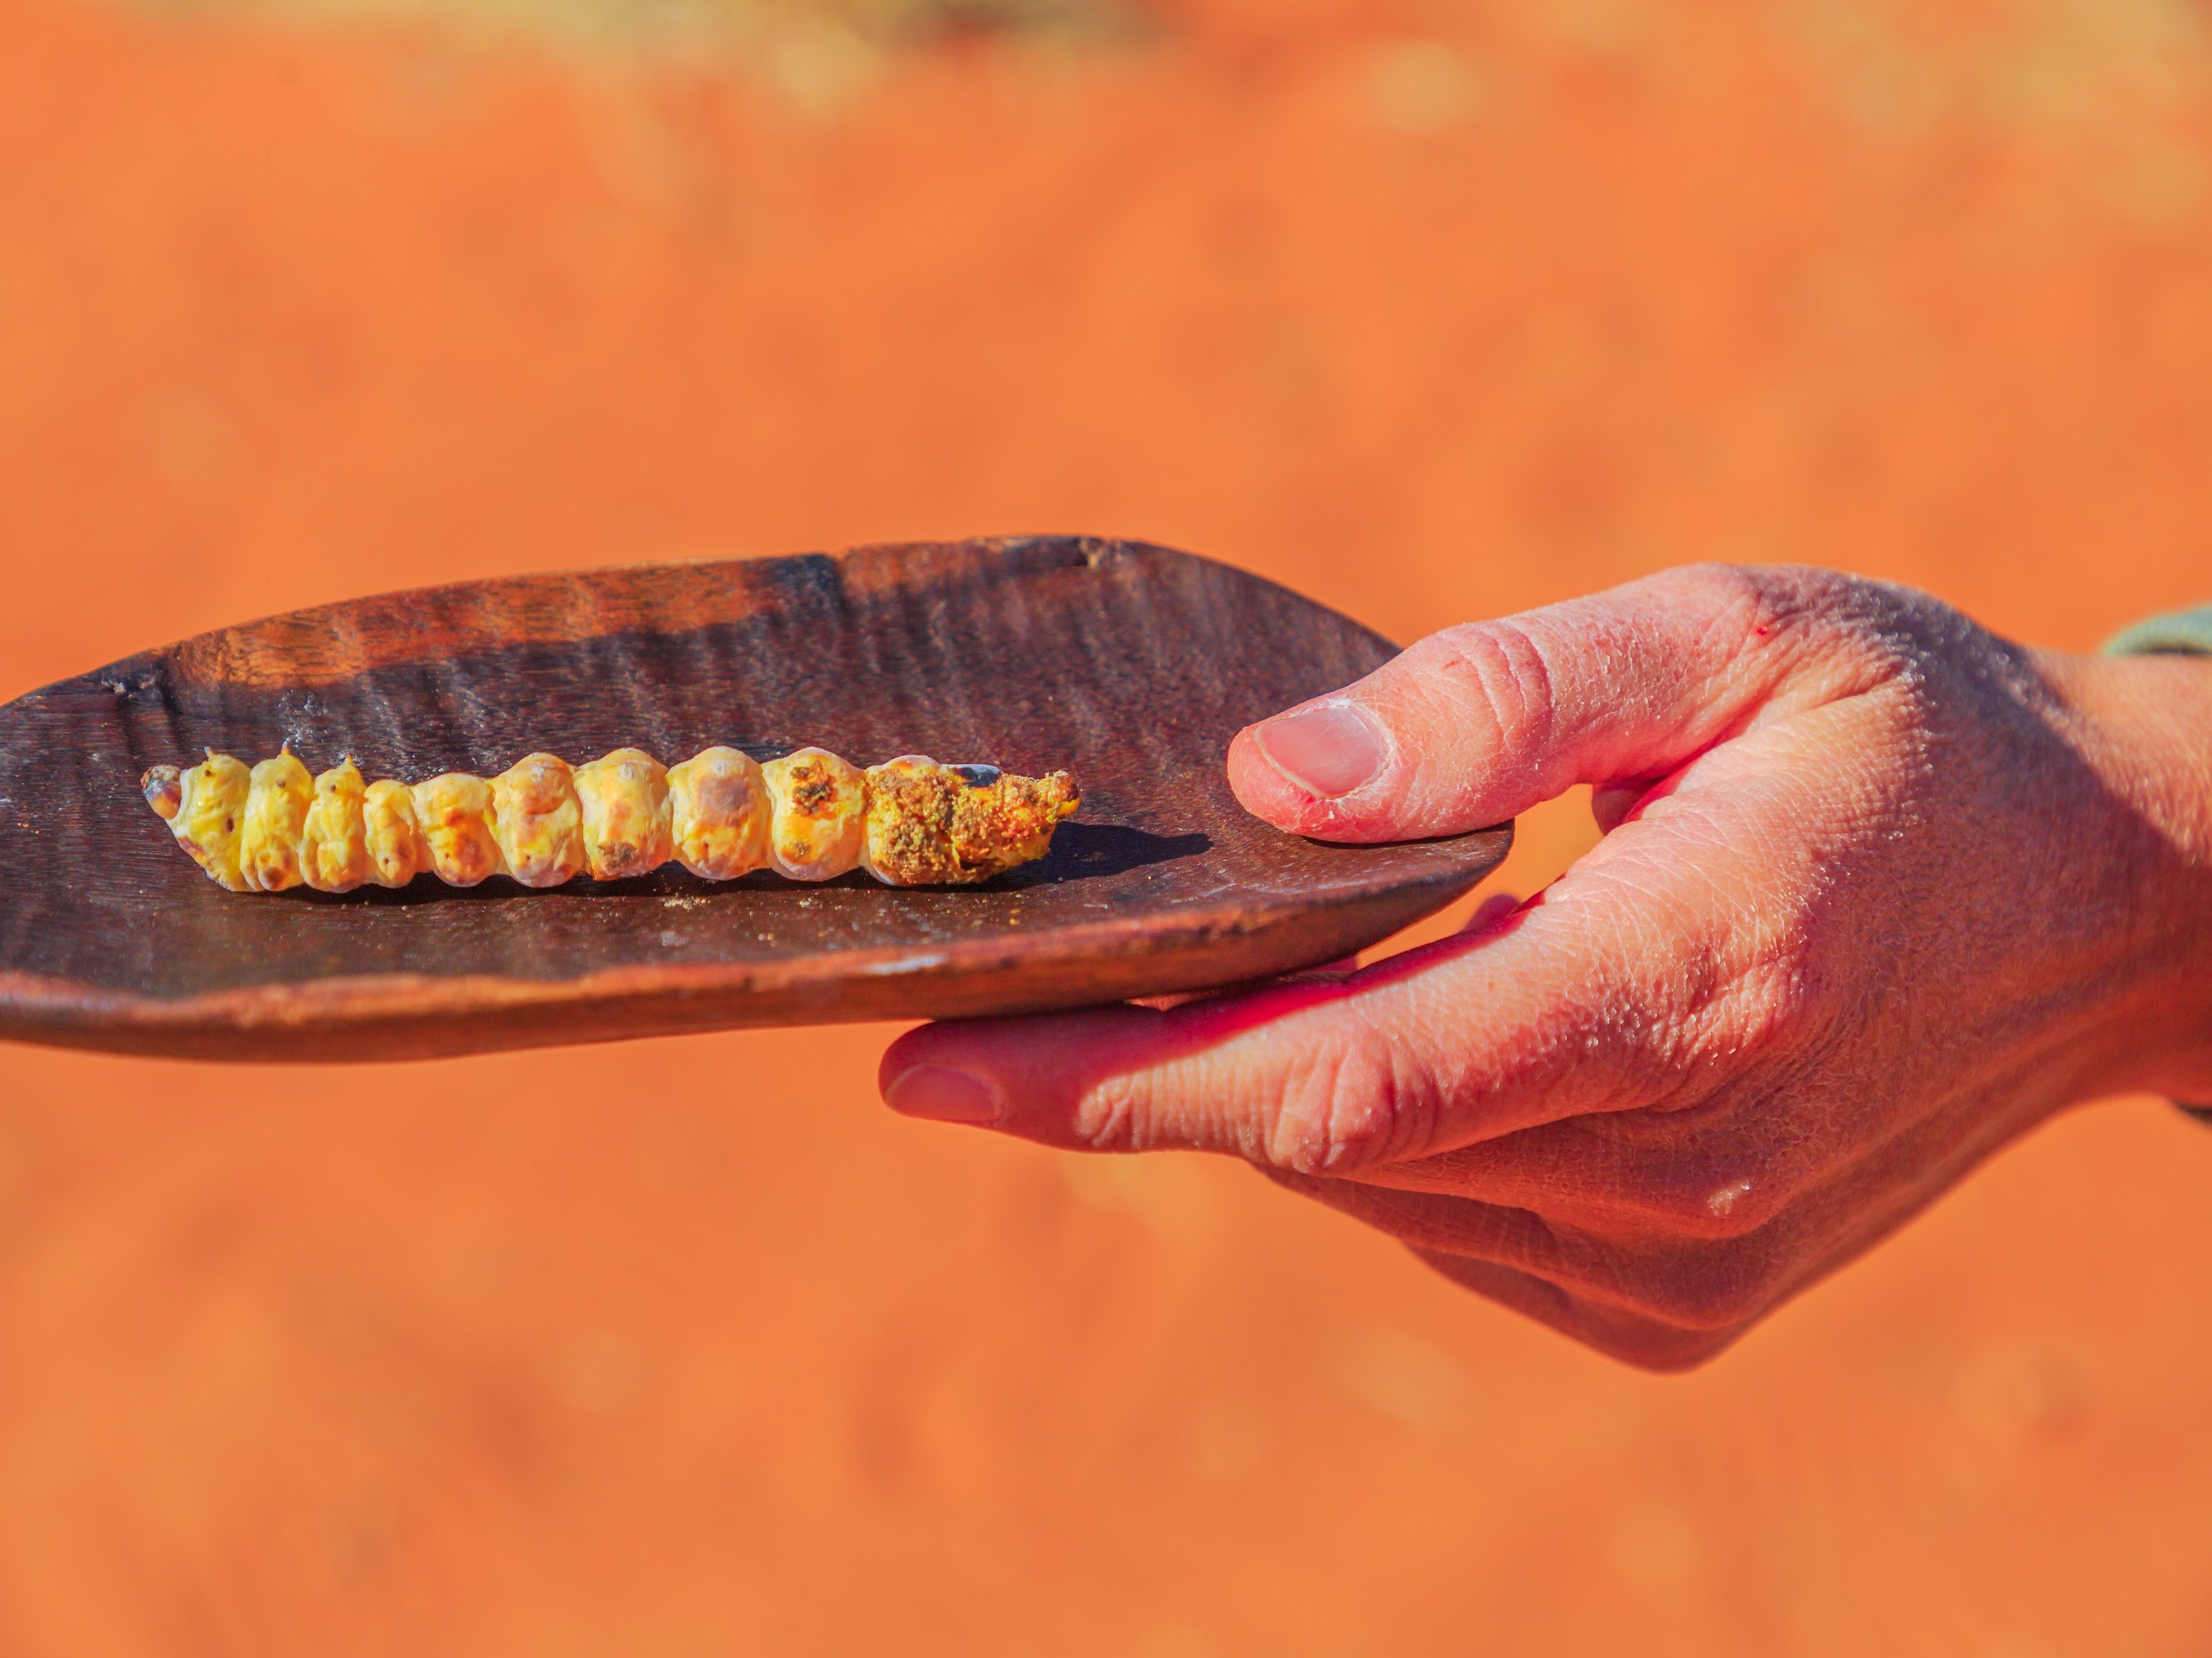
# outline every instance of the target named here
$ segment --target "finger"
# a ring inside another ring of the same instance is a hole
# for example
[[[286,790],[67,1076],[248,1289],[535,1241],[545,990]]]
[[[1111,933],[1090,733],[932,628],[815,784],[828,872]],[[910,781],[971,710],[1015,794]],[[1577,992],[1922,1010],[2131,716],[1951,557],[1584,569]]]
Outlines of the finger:
[[[2039,1114],[2029,1077],[2008,1078],[2002,1085],[1945,1100],[1929,1114],[1876,1131],[1871,1123],[1846,1133],[1807,1133],[1808,1123],[1833,1125],[1860,1107],[1852,1096],[1838,1098],[1803,1061],[1778,1054],[1720,1089],[1696,1111],[1614,1113],[1540,1125],[1431,1155],[1358,1171],[1350,1179],[1405,1192],[1434,1193],[1529,1211],[1588,1234],[1624,1240],[1729,1241],[1765,1230],[1790,1211],[1853,1214],[1896,1207],[1899,1190],[1935,1170],[1941,1192],[2015,1131],[2019,1117]],[[1988,1093],[2019,1102],[2015,1112],[1991,1111]]]
[[[880,1075],[887,1102],[906,1114],[987,1126],[1052,1145],[1092,1150],[1206,1149],[1286,1169],[1341,1171],[1424,1155],[1581,1112],[1627,1108],[1661,1099],[1680,1077],[1673,1046],[1685,1025],[1673,1005],[1689,981],[1650,946],[1650,932],[1632,914],[1596,904],[1554,906],[1537,902],[1491,928],[1417,948],[1342,978],[1321,978],[1160,1010],[1126,1006],[1033,1017],[949,1022],[907,1032],[886,1051]],[[1650,1017],[1623,1017],[1626,1008],[1650,1009]]]
[[[1708,1338],[1747,1328],[1778,1301],[1772,1241],[1762,1238],[1715,1248],[1670,1241],[1626,1242],[1589,1235],[1528,1212],[1438,1195],[1389,1191],[1346,1181],[1277,1174],[1271,1178],[1398,1239],[1428,1260],[1468,1282],[1466,1263],[1504,1269],[1548,1286],[1563,1297],[1576,1317],[1575,1334],[1588,1341],[1632,1331],[1648,1339],[1661,1332]]]
[[[1413,1253],[1442,1275],[1483,1297],[1621,1361],[1651,1371],[1669,1372],[1687,1370],[1711,1359],[1740,1337],[1741,1330],[1684,1330],[1660,1321],[1589,1303],[1537,1277],[1471,1257],[1415,1248]]]
[[[1495,1200],[1481,1154],[1492,1149],[1574,1134],[1583,1125],[1559,1124],[1451,1156],[1473,1173],[1468,1186],[1484,1193],[1423,1189],[1401,1181],[1403,1166],[1382,1171],[1384,1182],[1274,1173],[1271,1177],[1404,1242],[1431,1261],[1443,1256],[1510,1269],[1557,1287],[1586,1315],[1642,1321],[1674,1331],[1724,1338],[1741,1331],[1858,1254],[1932,1199],[2008,1138],[2011,1127],[1982,1100],[1941,1113],[1972,1118],[1978,1128],[1960,1143],[1952,1125],[1931,1121],[1893,1138],[1815,1187],[1763,1201],[1755,1182],[1742,1179],[1713,1189],[1723,1200],[1699,1213],[1674,1211],[1664,1189],[1654,1187],[1630,1208],[1646,1207],[1639,1224],[1602,1217],[1585,1224],[1540,1191],[1530,1191],[1531,1208]]]
[[[1411,1199],[1340,1181],[1273,1173],[1271,1179],[1395,1237],[1425,1263],[1453,1281],[1597,1349],[1647,1369],[1676,1370],[1703,1362],[1732,1341],[1750,1321],[1718,1322],[1709,1327],[1686,1324],[1644,1306],[1623,1287],[1634,1272],[1609,1266],[1602,1250],[1575,1250],[1571,1238],[1537,1217],[1504,1208],[1442,1199]]]
[[[1651,1307],[1632,1288],[1645,1269],[1628,1246],[1587,1236],[1547,1215],[1455,1196],[1395,1190],[1342,1179],[1264,1170],[1277,1182],[1388,1234],[1424,1255],[1445,1254],[1491,1263],[1538,1278],[1583,1301],[1639,1316],[1654,1316]]]
[[[1815,573],[1707,566],[1674,570],[1607,592],[1497,621],[1468,623],[1429,636],[1362,681],[1240,732],[1228,753],[1229,780],[1244,806],[1279,828],[1322,838],[1371,842],[1458,833],[1505,820],[1576,785],[1665,774],[1738,727],[1802,661],[1810,635],[1796,620]]]
[[[1614,1114],[1540,1125],[1438,1153],[1353,1172],[1349,1179],[1395,1190],[1459,1197],[1543,1214],[1548,1220],[1594,1234],[1625,1238],[1729,1239],[1753,1231],[1821,1181],[1826,1173],[1778,1150],[1779,1134],[1731,1098],[1695,1112]]]
[[[1261,1170],[1273,1181],[1383,1232],[1417,1250],[1475,1258],[1526,1273],[1576,1294],[1607,1293],[1599,1276],[1592,1274],[1571,1243],[1571,1233],[1529,1211],[1441,1194],[1401,1191],[1336,1178],[1278,1169]]]

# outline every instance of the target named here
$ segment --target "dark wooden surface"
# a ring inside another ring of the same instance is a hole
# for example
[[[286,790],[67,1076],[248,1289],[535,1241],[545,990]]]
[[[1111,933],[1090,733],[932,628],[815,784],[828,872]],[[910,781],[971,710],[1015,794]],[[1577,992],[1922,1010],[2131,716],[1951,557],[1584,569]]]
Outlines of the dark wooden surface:
[[[1417,845],[1358,848],[1316,844],[1269,829],[1235,805],[1220,766],[1231,735],[1255,719],[1359,676],[1393,653],[1388,641],[1258,577],[1141,544],[1034,537],[498,580],[345,602],[208,634],[34,692],[0,708],[0,1036],[128,1051],[221,1059],[388,1059],[735,1026],[1035,1010],[1220,985],[1327,961],[1376,941],[1467,890],[1504,856],[1509,828]],[[1085,800],[1044,860],[973,890],[890,890],[857,874],[816,886],[760,874],[717,886],[670,867],[639,880],[526,893],[502,877],[463,892],[424,878],[398,893],[231,895],[206,880],[139,797],[141,769],[216,748],[258,760],[288,739],[313,768],[351,751],[370,776],[497,771],[535,748],[580,762],[628,744],[672,762],[718,741],[765,756],[816,742],[865,765],[904,752],[1075,774]]]

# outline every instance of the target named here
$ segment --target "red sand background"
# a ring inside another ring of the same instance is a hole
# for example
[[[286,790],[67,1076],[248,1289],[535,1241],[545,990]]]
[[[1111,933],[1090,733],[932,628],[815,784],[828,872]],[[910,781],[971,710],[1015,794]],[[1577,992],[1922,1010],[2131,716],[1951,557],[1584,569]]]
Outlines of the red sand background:
[[[1025,528],[1137,533],[1244,562],[1406,636],[1699,556],[1809,558],[1922,582],[2021,636],[2083,647],[2130,616],[2212,593],[2212,251],[2203,13],[2178,3],[1435,6],[1184,0],[1155,45],[1089,58],[981,44],[899,61],[826,120],[716,75],[568,65],[397,34],[179,22],[56,0],[0,0],[0,695],[222,621],[362,591],[495,571]],[[889,1118],[870,1087],[883,1029],[841,1036],[835,1097],[784,1098],[800,1038],[756,1034],[385,1070],[246,1072],[0,1049],[0,1653],[1041,1653],[1182,1658],[1305,1653],[2203,1654],[2212,1643],[2212,1135],[2142,1100],[2061,1121],[1705,1372],[1655,1381],[1464,1297],[1389,1246],[1221,1161],[1079,1161]],[[1511,878],[1540,881],[1589,834],[1571,805],[1534,822]]]

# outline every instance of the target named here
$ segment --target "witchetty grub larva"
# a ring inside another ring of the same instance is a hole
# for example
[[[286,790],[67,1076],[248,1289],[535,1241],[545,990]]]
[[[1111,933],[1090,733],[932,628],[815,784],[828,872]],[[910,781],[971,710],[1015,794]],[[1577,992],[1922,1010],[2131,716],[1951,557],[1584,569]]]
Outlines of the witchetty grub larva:
[[[530,754],[493,779],[450,772],[417,783],[366,780],[351,758],[314,775],[289,749],[253,765],[213,750],[197,766],[155,765],[141,779],[146,799],[210,878],[233,892],[276,892],[298,885],[339,893],[368,884],[398,889],[423,872],[462,888],[503,874],[530,888],[556,886],[582,874],[604,881],[644,874],[673,858],[696,876],[719,882],[767,867],[796,881],[825,881],[859,866],[890,886],[972,884],[1045,855],[1055,825],[1077,811],[1080,795],[1066,771],[1030,778],[908,755],[865,770],[812,746],[761,765],[736,748],[714,746],[670,768],[640,750],[622,748],[575,768],[551,753]]]

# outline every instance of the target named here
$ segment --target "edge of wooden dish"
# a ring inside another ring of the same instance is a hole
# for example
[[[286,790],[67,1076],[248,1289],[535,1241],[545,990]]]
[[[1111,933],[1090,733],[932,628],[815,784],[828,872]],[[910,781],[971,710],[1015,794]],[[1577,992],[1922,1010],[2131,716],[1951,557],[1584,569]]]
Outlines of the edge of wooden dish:
[[[306,982],[158,999],[21,971],[0,971],[0,1039],[156,1057],[284,1063],[407,1060],[774,1025],[1020,1015],[1248,983],[1364,949],[1463,895],[1502,861],[1512,841],[1510,823],[1454,839],[1494,841],[1486,858],[1425,882],[1400,882],[1382,894],[1352,894],[1320,910],[1246,904],[1178,914],[1176,926],[1131,941],[1109,923],[1056,930],[1043,950],[1030,938],[957,941],[919,961],[907,946],[781,962],[614,967],[557,981],[406,975],[341,975]],[[1293,939],[1282,936],[1293,916],[1304,925]],[[1172,958],[1188,952],[1193,959],[1178,973]]]

